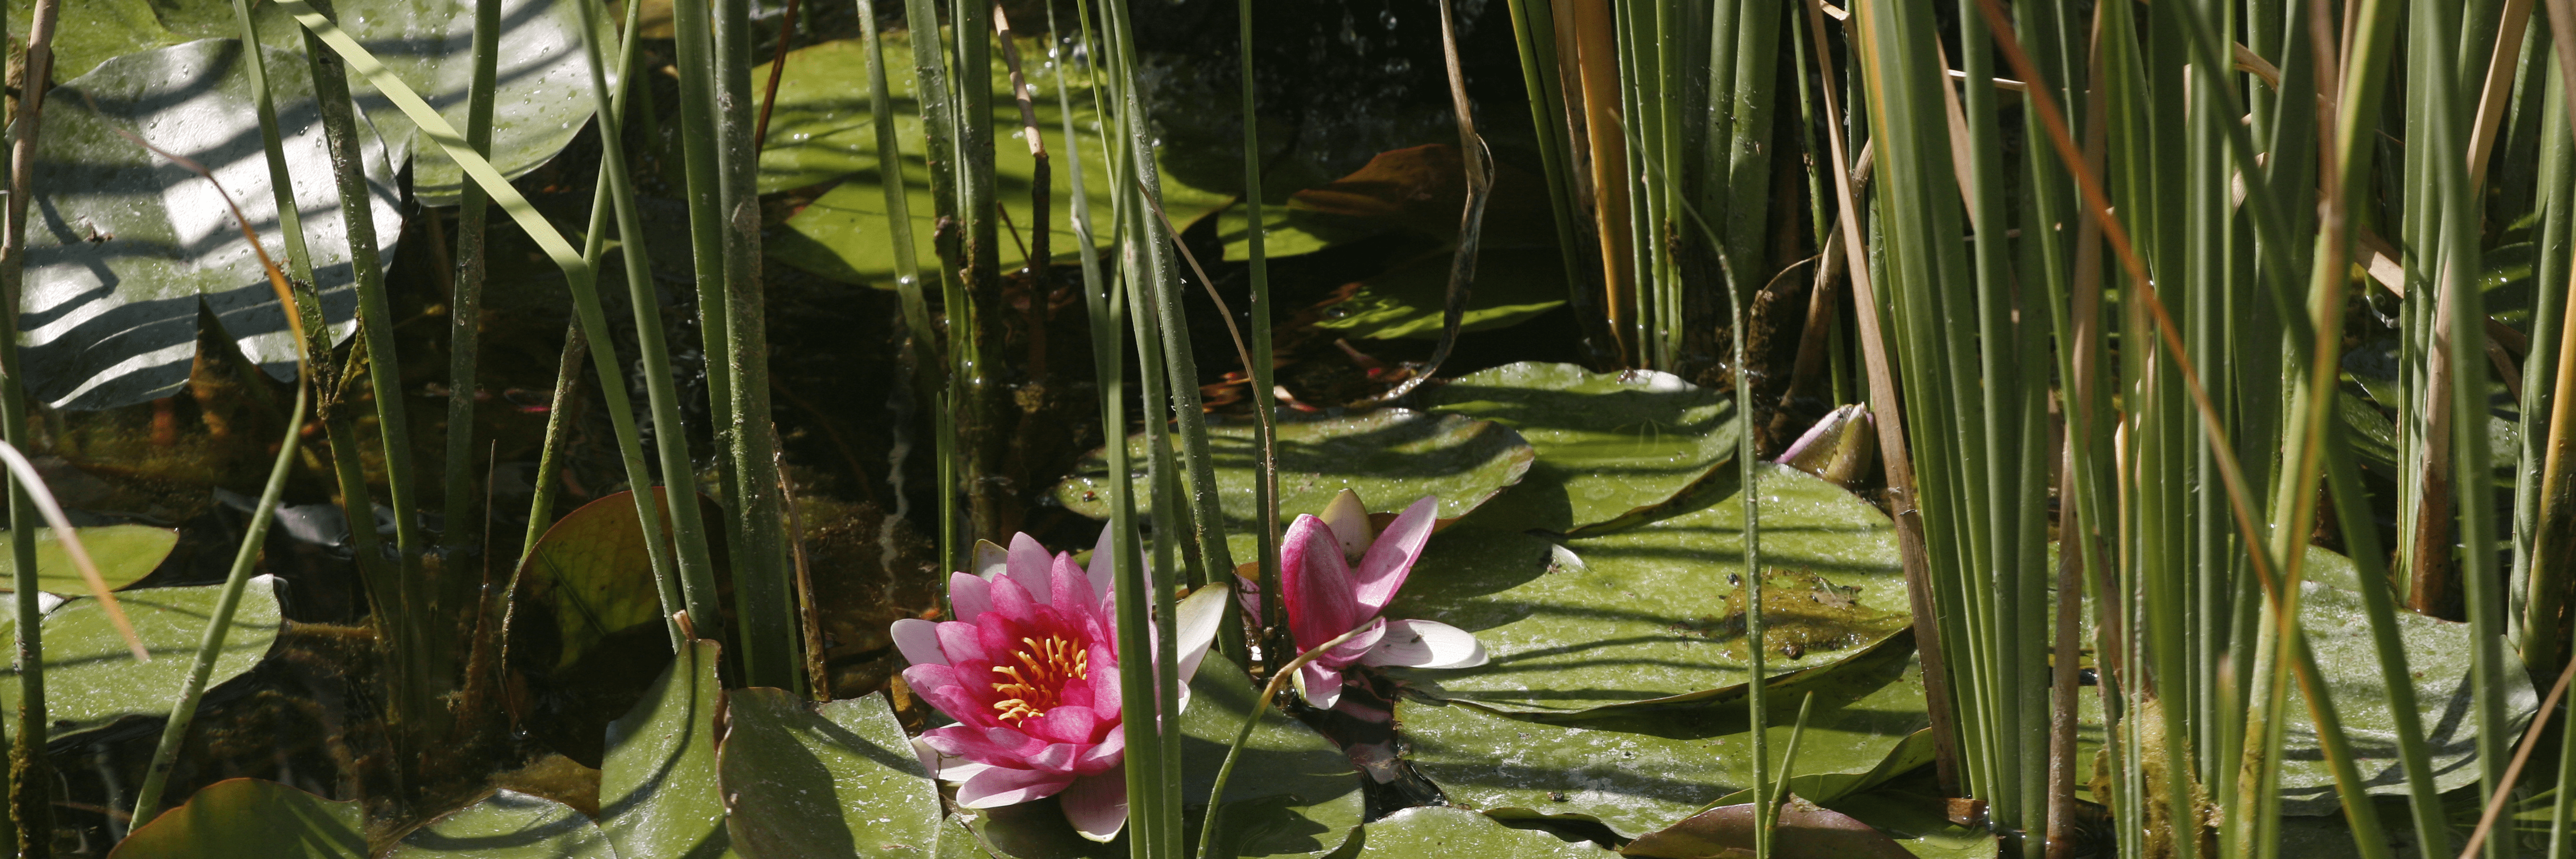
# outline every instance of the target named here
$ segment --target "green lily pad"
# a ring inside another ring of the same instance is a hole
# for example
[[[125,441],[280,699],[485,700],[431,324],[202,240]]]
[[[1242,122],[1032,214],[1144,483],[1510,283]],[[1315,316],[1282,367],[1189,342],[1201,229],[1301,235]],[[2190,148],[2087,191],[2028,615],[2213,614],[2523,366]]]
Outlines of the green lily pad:
[[[1246,857],[1318,856],[1339,849],[1363,819],[1364,803],[1356,767],[1325,738],[1273,708],[1266,711],[1247,741],[1228,783],[1219,829],[1220,855]],[[1209,654],[1192,680],[1190,707],[1182,716],[1183,783],[1180,790],[1188,813],[1187,835],[1194,844],[1209,792],[1224,755],[1259,693],[1242,670],[1219,653]],[[989,810],[960,810],[958,814],[978,836],[983,848],[999,859],[1044,859],[1127,856],[1128,833],[1106,844],[1088,842],[1075,833],[1052,798]]]
[[[83,546],[109,590],[123,588],[151,574],[175,547],[178,537],[176,530],[139,525],[110,525],[75,529]],[[37,547],[36,556],[40,589],[46,592],[67,595],[88,593],[90,588],[51,528],[40,528],[35,531]],[[0,530],[0,558],[6,558],[11,550],[11,535]],[[9,582],[0,579],[0,593],[11,590]]]
[[[1406,701],[1398,704],[1397,722],[1410,742],[1415,770],[1439,785],[1452,802],[1503,817],[1597,820],[1625,838],[1657,830],[1705,809],[1711,801],[1751,786],[1747,709],[1740,703],[1706,704],[1694,708],[1617,714],[1570,725],[1552,725],[1506,717],[1472,705]],[[1817,693],[1796,760],[1797,773],[1869,773],[1908,737],[1928,725],[1919,667],[1908,649],[1889,648],[1837,668],[1773,685],[1767,704],[1772,732],[1768,749],[1775,773],[1804,692]]]
[[[1898,844],[1921,859],[1997,859],[2000,844],[1994,834],[1979,827],[1964,826],[1950,821],[1945,812],[1945,800],[1938,796],[1902,790],[1878,790],[1820,804],[1872,826],[1897,840]]]
[[[815,705],[781,689],[755,688],[732,690],[727,696],[728,729],[718,755],[722,791],[729,809],[726,826],[743,856],[787,858],[934,856],[942,807],[937,787],[922,766],[884,697],[876,695]]]
[[[211,39],[117,57],[50,94],[36,167],[20,332],[32,394],[53,407],[95,410],[174,394],[187,381],[199,336],[200,306],[210,310],[242,352],[281,380],[294,376],[295,344],[266,274],[213,185],[116,134],[119,129],[208,167],[267,242],[275,242],[275,209],[241,46],[237,40]],[[282,124],[308,130],[285,140],[325,314],[338,336],[351,330],[355,302],[345,231],[318,122],[307,64],[291,53],[271,49],[265,54]],[[361,133],[360,151],[372,194],[372,217],[388,265],[402,229],[389,153],[374,135]]]
[[[1597,374],[1569,364],[1524,361],[1471,374],[1421,393],[1426,408],[1496,421],[1518,430],[1540,454],[1529,486],[1497,506],[1492,514],[1517,513],[1516,521],[1489,523],[1502,527],[1535,527],[1562,533],[1619,520],[1665,504],[1709,478],[1733,458],[1739,444],[1740,424],[1727,397],[1658,371]]]
[[[598,498],[566,515],[547,530],[522,566],[505,624],[512,634],[512,656],[534,660],[556,674],[574,666],[619,634],[644,625],[660,626],[664,622],[660,598],[650,572],[649,557],[633,493],[620,492]],[[530,652],[538,644],[522,625],[530,622],[526,613],[541,614],[552,621],[552,657]]]
[[[1534,456],[1530,445],[1511,429],[1493,422],[1397,409],[1382,409],[1351,415],[1278,424],[1280,507],[1284,520],[1301,513],[1318,513],[1343,488],[1353,489],[1372,505],[1397,509],[1426,494],[1439,497],[1438,518],[1461,517],[1522,478]],[[1232,551],[1240,561],[1252,557],[1258,455],[1251,423],[1210,424],[1210,444]],[[1054,497],[1068,509],[1099,520],[1109,517],[1105,455],[1097,451],[1081,460],[1074,474],[1056,487]],[[1140,510],[1148,507],[1150,493],[1145,482],[1146,438],[1140,432],[1127,440]]]
[[[1366,826],[1358,837],[1362,844],[1354,859],[1410,859],[1442,856],[1487,859],[1606,859],[1618,855],[1588,842],[1568,842],[1544,832],[1511,827],[1472,810],[1444,807],[1420,807],[1401,810]]]
[[[1394,670],[1432,695],[1508,712],[1559,715],[1676,703],[1740,686],[1752,678],[1744,636],[1740,501],[1703,499],[1677,515],[1633,529],[1553,545],[1536,538],[1465,525],[1435,536],[1387,614],[1440,621],[1474,633],[1491,655],[1488,664],[1467,670]],[[1892,526],[1874,507],[1820,477],[1766,464],[1759,471],[1767,677],[1819,668],[1867,651],[1911,626]]]
[[[896,278],[870,101],[866,43],[851,38],[810,46],[789,54],[760,162],[758,189],[765,194],[848,177],[791,217],[767,247],[772,258],[811,273],[849,283],[894,289]],[[1089,107],[1089,73],[1081,68],[1066,69],[1066,84],[1072,86],[1078,153],[1066,145],[1052,70],[1043,68],[1048,45],[1035,39],[1019,41],[1020,56],[1028,63],[1034,110],[1050,163],[1049,241],[1057,257],[1080,247],[1070,222],[1071,166],[1079,156],[1096,236],[1105,242],[1111,232],[1106,219],[1118,188],[1109,181],[1097,116]],[[992,65],[996,193],[1010,225],[1000,229],[999,260],[1006,271],[1026,260],[1027,232],[1036,221],[1031,207],[1036,168],[1005,67],[997,50]],[[924,284],[936,282],[935,209],[922,149],[924,145],[907,33],[884,34],[889,96],[894,103],[915,251]],[[1161,206],[1177,226],[1226,205],[1229,197],[1184,186],[1166,175],[1161,182]],[[752,71],[754,81],[767,78],[766,63]]]
[[[190,796],[185,804],[165,812],[135,830],[109,854],[112,859],[233,859],[246,856],[267,859],[366,859],[369,855],[358,801],[331,801],[280,783],[240,777],[209,785]]]
[[[476,803],[442,817],[405,836],[389,859],[618,859],[605,834],[589,818],[560,802],[504,789]]]
[[[1316,326],[1349,337],[1381,339],[1403,338],[1436,339],[1442,335],[1453,253],[1445,250],[1417,257],[1390,270],[1355,283],[1349,298],[1328,308]],[[1568,299],[1562,264],[1553,247],[1487,248],[1480,253],[1460,331],[1467,332],[1499,329],[1523,322],[1564,305]]]
[[[74,597],[45,615],[43,635],[47,708],[55,739],[100,729],[126,718],[165,718],[177,702],[223,585],[132,590],[117,594],[118,602],[153,660],[136,663],[126,642],[96,599]],[[267,655],[282,625],[274,578],[264,575],[248,582],[223,648],[208,679],[208,689],[249,671]],[[13,712],[18,700],[15,666],[0,671],[0,707]],[[0,637],[14,636],[14,617],[0,619]]]
[[[1775,806],[1772,855],[1778,859],[1910,859],[1913,855],[1888,836],[1852,817],[1818,806],[1793,792]],[[1641,836],[1621,849],[1621,855],[1643,859],[1717,859],[1744,855],[1756,847],[1757,806],[1750,802],[1723,805],[1703,811],[1668,828]]]
[[[726,827],[726,808],[719,795],[716,713],[723,691],[715,676],[720,647],[702,639],[683,649],[634,709],[610,725],[601,775],[600,822],[619,856],[719,859],[735,856]]]

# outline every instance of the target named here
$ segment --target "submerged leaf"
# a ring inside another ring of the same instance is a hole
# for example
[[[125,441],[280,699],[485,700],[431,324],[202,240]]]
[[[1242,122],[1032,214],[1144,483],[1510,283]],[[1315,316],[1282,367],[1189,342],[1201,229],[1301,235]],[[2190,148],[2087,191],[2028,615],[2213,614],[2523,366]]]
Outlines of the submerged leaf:
[[[293,378],[296,348],[274,289],[214,185],[117,135],[118,128],[203,165],[217,177],[266,244],[277,240],[277,217],[242,49],[235,39],[209,39],[116,58],[50,93],[35,171],[20,329],[31,395],[53,407],[92,409],[135,403],[173,393],[188,379],[199,338],[200,307],[210,312],[243,354],[279,379]],[[282,126],[297,130],[283,142],[325,315],[338,337],[352,328],[355,298],[345,230],[306,64],[299,56],[271,48],[266,60]],[[362,128],[359,147],[371,191],[373,223],[388,266],[402,230],[390,162],[383,144]]]
[[[1422,807],[1405,809],[1367,825],[1360,834],[1361,846],[1355,859],[1415,859],[1419,857],[1474,857],[1484,859],[1606,859],[1616,855],[1588,842],[1569,842],[1544,832],[1511,827],[1479,813],[1462,808]]]
[[[258,779],[237,778],[217,782],[194,793],[185,803],[138,827],[108,855],[113,859],[213,859],[365,859],[370,856],[358,801],[331,801],[283,784]]]
[[[1891,838],[1864,823],[1791,794],[1780,805],[1774,824],[1772,856],[1781,859],[1913,859],[1913,855]],[[1666,828],[1640,836],[1621,850],[1623,856],[1657,859],[1730,859],[1751,855],[1755,845],[1756,807],[1751,804],[1735,804],[1707,810]]]
[[[1534,454],[1518,434],[1498,423],[1398,409],[1382,409],[1358,414],[1303,421],[1282,421],[1278,426],[1279,505],[1284,521],[1300,513],[1320,512],[1345,487],[1376,503],[1397,506],[1428,494],[1439,498],[1438,519],[1461,517],[1521,478]],[[1252,558],[1258,456],[1250,423],[1219,424],[1210,421],[1209,440],[1232,552],[1239,561]],[[1104,454],[1096,450],[1079,464],[1074,474],[1056,487],[1054,497],[1071,511],[1102,520],[1109,516],[1109,493]],[[1127,438],[1140,513],[1150,509],[1145,476],[1147,439],[1140,433]]]
[[[57,740],[106,727],[124,718],[165,718],[177,702],[182,683],[190,671],[223,585],[128,590],[117,594],[119,603],[153,660],[135,662],[125,640],[96,599],[75,597],[45,615],[43,635],[47,716],[53,723],[51,738]],[[208,679],[208,689],[250,671],[268,654],[282,626],[275,577],[259,576],[248,582],[223,648]],[[0,708],[14,713],[18,702],[17,668],[0,669]],[[0,639],[13,635],[15,614],[0,617]]]
[[[474,804],[448,814],[406,835],[388,859],[618,859],[603,832],[587,817],[572,808],[552,800],[504,789]]]
[[[876,695],[815,705],[779,688],[735,689],[727,695],[727,734],[718,752],[721,787],[729,810],[726,825],[739,852],[753,859],[828,859],[832,857],[934,856],[941,814],[940,796],[883,696]]]
[[[1519,431],[1539,453],[1528,484],[1500,501],[1488,517],[1496,527],[1539,528],[1562,533],[1619,520],[1664,504],[1711,477],[1736,454],[1740,429],[1729,398],[1658,371],[1595,374],[1568,363],[1522,362],[1473,373],[1422,393],[1427,408],[1495,421]]]
[[[1731,496],[1640,527],[1553,545],[1538,538],[1464,525],[1436,536],[1387,616],[1432,619],[1472,632],[1485,644],[1491,661],[1482,667],[1447,671],[1395,671],[1435,695],[1514,713],[1566,715],[1731,694],[1750,678],[1744,624],[1740,502]],[[1762,554],[1765,569],[1766,671],[1772,676],[1822,667],[1874,649],[1910,626],[1905,587],[1890,522],[1868,503],[1813,475],[1766,463],[1760,467]]]

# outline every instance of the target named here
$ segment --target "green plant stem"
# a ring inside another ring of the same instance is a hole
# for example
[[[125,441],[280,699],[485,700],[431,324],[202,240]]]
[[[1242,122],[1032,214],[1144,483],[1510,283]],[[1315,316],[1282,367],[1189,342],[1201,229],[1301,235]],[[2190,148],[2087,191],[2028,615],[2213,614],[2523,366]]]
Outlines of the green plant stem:
[[[460,190],[453,293],[447,312],[450,324],[449,380],[442,489],[444,497],[442,542],[448,564],[462,565],[481,529],[467,525],[476,510],[473,438],[481,314],[481,295],[487,267],[486,252],[488,198],[479,186],[467,181]],[[475,0],[472,54],[472,79],[465,132],[468,145],[490,157],[500,22],[500,0]],[[449,586],[440,595],[448,601],[472,599],[464,576],[450,576]]]
[[[12,546],[10,565],[15,613],[15,662],[19,669],[19,706],[10,755],[8,815],[18,856],[39,859],[53,855],[52,779],[45,753],[48,728],[40,613],[34,595],[39,592],[34,531],[36,517],[28,489],[14,473],[6,478]],[[28,415],[16,333],[23,289],[27,210],[43,106],[52,66],[52,43],[59,11],[59,0],[36,0],[32,8],[26,54],[17,81],[21,95],[9,123],[16,131],[6,168],[5,236],[0,236],[0,330],[11,334],[0,338],[0,439],[15,447],[25,439]],[[6,42],[5,25],[0,25],[0,42]]]
[[[1216,855],[1216,836],[1222,816],[1222,798],[1234,767],[1253,730],[1269,711],[1271,704],[1299,669],[1370,628],[1371,624],[1364,624],[1305,651],[1272,672],[1259,697],[1253,701],[1233,740],[1229,745],[1208,794],[1207,807],[1199,838],[1201,859],[1213,859]]]
[[[1779,813],[1789,795],[1788,783],[1794,772],[1794,766],[1802,738],[1815,698],[1815,692],[1809,691],[1804,696],[1790,736],[1784,751],[1779,774],[1768,796],[1770,800],[1757,809],[1757,832],[1776,839],[1775,829]]]
[[[303,415],[310,401],[310,384],[300,379],[284,435],[263,489],[187,675],[135,797],[131,819],[138,822],[149,821],[158,812],[169,775],[188,734],[208,680],[222,650],[241,599],[251,580],[288,476],[299,451]]]
[[[1255,537],[1258,565],[1258,611],[1251,625],[1262,632],[1263,654],[1272,658],[1281,649],[1271,645],[1272,637],[1286,628],[1284,606],[1278,600],[1280,577],[1279,523],[1281,518],[1276,457],[1276,405],[1272,388],[1274,363],[1271,303],[1268,281],[1261,146],[1258,122],[1254,60],[1254,0],[1238,0],[1241,100],[1249,287],[1250,362],[1246,369],[1257,420],[1255,430],[1260,462],[1256,491]],[[1555,155],[1545,122],[1539,123],[1542,160]],[[1567,223],[1562,200],[1558,198],[1558,225],[1562,239]],[[1512,12],[1517,23],[1528,0],[1511,0]],[[1562,196],[1551,174],[1551,199]],[[1524,67],[1528,67],[1528,44],[1523,44]],[[1574,270],[1568,263],[1569,284]]]
[[[957,217],[963,240],[958,300],[946,306],[953,352],[960,352],[957,342],[973,341],[972,362],[961,360],[951,368],[960,443],[964,454],[961,473],[973,532],[979,538],[1002,543],[1015,528],[1018,511],[1009,488],[1010,433],[1006,432],[1005,415],[1014,408],[998,364],[1003,347],[1003,280],[999,259],[1001,214],[996,183],[991,46],[994,32],[989,0],[953,0],[951,7],[952,78]]]
[[[2576,349],[2562,343],[2557,350],[2555,374],[2541,481],[2537,488],[2537,518],[2528,587],[2527,629],[2555,640],[2560,623],[2556,615],[2563,610],[2564,591],[2576,573]],[[2576,122],[2576,7],[2567,0],[2548,0],[2547,10],[2558,62],[2556,91],[2564,101],[2563,121]],[[2551,191],[2552,215],[2543,224],[2576,234],[2576,207],[2562,213],[2555,203],[2570,196],[2560,190]],[[2576,332],[2576,301],[2563,300],[2566,307],[2558,338],[2566,341],[2568,332]],[[2569,264],[2563,276],[2576,289],[2576,264]],[[2555,240],[2571,241],[2564,232]]]
[[[562,465],[557,459],[563,452],[568,426],[567,412],[580,400],[573,394],[581,379],[581,360],[588,355],[588,345],[580,323],[567,323],[564,342],[540,451],[522,550],[512,567],[512,579],[503,596],[504,605],[509,604],[509,593],[515,590],[516,573],[533,554],[542,536],[554,521],[553,513],[561,492],[562,481],[555,474]]]
[[[957,396],[963,390],[962,369],[979,365],[975,338],[962,336],[967,300],[957,276],[962,267],[954,226],[957,214],[954,99],[934,0],[904,0],[915,73],[915,91],[924,128],[924,155],[931,191],[935,229],[932,244],[941,264],[936,267],[950,336],[941,373],[944,393],[925,402],[935,403],[934,444],[936,448],[941,557],[945,566],[963,565],[962,529],[957,520],[957,464],[963,451],[954,418]]]
[[[2531,317],[2531,348],[2524,360],[2523,395],[2518,413],[2521,445],[2515,474],[2516,574],[2523,611],[2519,631],[2519,650],[2526,665],[2543,671],[2564,658],[2559,633],[2569,566],[2564,556],[2544,557],[2543,516],[2553,447],[2550,441],[2563,424],[2553,419],[2576,377],[2562,373],[2567,289],[2538,289]],[[2534,273],[2535,284],[2567,284],[2576,265],[2571,263],[2571,243],[2576,243],[2576,175],[2576,138],[2571,135],[2564,90],[2569,81],[2555,64],[2543,72],[2548,97],[2543,100],[2539,150],[2540,221],[2535,238],[2539,251]],[[2549,540],[2546,545],[2563,552],[2565,541]]]

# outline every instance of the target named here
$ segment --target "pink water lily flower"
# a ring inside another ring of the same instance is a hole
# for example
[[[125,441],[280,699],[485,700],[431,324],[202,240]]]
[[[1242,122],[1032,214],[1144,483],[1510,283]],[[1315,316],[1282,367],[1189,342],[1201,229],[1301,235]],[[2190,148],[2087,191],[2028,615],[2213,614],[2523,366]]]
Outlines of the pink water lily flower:
[[[956,800],[967,808],[995,808],[1058,795],[1066,817],[1085,838],[1107,842],[1124,827],[1127,805],[1113,579],[1106,531],[1086,571],[1069,553],[1052,555],[1026,534],[1016,536],[1007,552],[986,544],[977,547],[979,574],[952,573],[948,592],[956,619],[940,622],[904,618],[892,624],[891,636],[910,665],[902,674],[914,693],[958,723],[925,732],[915,743],[935,754],[934,769],[940,779],[959,783]],[[1199,589],[1178,611],[1179,676],[1187,682],[1212,642],[1227,589],[1221,585]]]
[[[1369,518],[1357,493],[1346,490],[1325,508],[1324,516],[1300,515],[1288,528],[1281,548],[1281,590],[1292,638],[1300,651],[1312,649],[1355,629],[1361,632],[1298,669],[1294,680],[1302,696],[1315,707],[1329,709],[1339,701],[1348,667],[1355,665],[1460,668],[1484,664],[1484,649],[1472,634],[1447,624],[1417,619],[1388,619],[1380,615],[1417,562],[1435,524],[1436,498],[1426,496],[1405,509],[1380,533],[1373,535]]]

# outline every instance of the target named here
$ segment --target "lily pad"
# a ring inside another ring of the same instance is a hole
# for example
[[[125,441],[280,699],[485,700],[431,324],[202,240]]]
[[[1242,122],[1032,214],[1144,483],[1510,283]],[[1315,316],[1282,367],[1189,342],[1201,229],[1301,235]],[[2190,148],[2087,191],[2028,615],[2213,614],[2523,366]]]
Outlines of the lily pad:
[[[594,113],[591,79],[581,40],[579,0],[502,0],[490,162],[506,177],[515,179],[547,163],[581,132]],[[463,14],[451,0],[342,0],[334,5],[335,20],[458,130],[466,127],[472,81],[472,14]],[[461,169],[367,81],[352,77],[354,95],[385,140],[393,161],[412,158],[412,194],[424,206],[457,206],[464,180]],[[263,40],[281,32],[301,36],[300,28],[288,23],[262,26]],[[602,32],[597,44],[610,47],[618,43],[614,34]]]
[[[245,777],[219,781],[196,792],[183,805],[165,812],[135,830],[108,855],[114,859],[235,859],[240,856],[267,859],[365,859],[369,854],[358,801],[331,801],[280,783]]]
[[[763,194],[847,178],[793,215],[768,245],[771,257],[801,270],[848,283],[894,289],[896,278],[870,101],[866,43],[851,38],[809,46],[789,54],[760,161],[759,189]],[[1073,88],[1077,152],[1068,146],[1044,40],[1020,40],[1019,51],[1028,69],[1035,115],[1050,162],[1050,213],[1046,220],[1055,256],[1080,247],[1070,223],[1071,164],[1081,161],[1096,236],[1105,242],[1111,233],[1106,218],[1117,190],[1106,171],[1098,118],[1089,106],[1088,70],[1067,68],[1066,83]],[[1027,231],[1037,222],[1031,207],[1036,165],[999,51],[992,65],[996,193],[1010,225],[1000,229],[999,260],[1006,271],[1026,260]],[[913,238],[923,282],[936,282],[935,217],[907,32],[883,34],[890,97],[894,102]],[[1161,181],[1162,207],[1177,226],[1226,205],[1229,197],[1184,186],[1166,175]],[[765,80],[768,64],[753,69],[753,80]]]
[[[934,856],[941,814],[940,795],[882,695],[814,705],[783,689],[735,689],[727,695],[728,731],[718,754],[722,790],[728,804],[727,828],[743,856],[787,858]]]
[[[117,594],[119,603],[153,660],[135,662],[125,641],[96,599],[74,597],[45,615],[43,635],[47,705],[55,739],[100,729],[126,718],[166,718],[193,663],[223,585],[130,590]],[[207,681],[210,688],[249,671],[267,655],[283,624],[273,576],[260,576],[248,582],[223,649]],[[14,712],[18,699],[15,666],[0,671],[0,707]],[[0,619],[0,637],[14,636],[14,615]]]
[[[1347,337],[1383,339],[1401,338],[1438,339],[1442,334],[1453,253],[1443,251],[1420,256],[1390,270],[1352,284],[1349,297],[1325,310],[1325,317],[1315,325]],[[1561,261],[1553,247],[1532,248],[1489,248],[1481,251],[1461,326],[1463,333],[1509,327],[1558,308],[1568,301]]]
[[[540,662],[553,673],[575,666],[617,634],[645,625],[661,626],[664,616],[649,564],[649,554],[632,492],[618,492],[592,501],[566,515],[547,530],[521,568],[507,623],[515,634],[536,613],[551,619],[554,650],[549,663],[543,654],[530,653],[546,635],[513,634],[512,655]]]
[[[1472,705],[1406,701],[1397,707],[1398,724],[1411,743],[1415,770],[1439,785],[1452,802],[1504,817],[1595,819],[1625,838],[1655,831],[1703,810],[1712,801],[1751,786],[1747,710],[1739,700],[1684,709],[1617,714],[1572,725],[1553,725],[1506,717]],[[1774,772],[1786,750],[1786,737],[1805,692],[1817,693],[1795,764],[1798,773],[1866,773],[1878,767],[1907,737],[1929,725],[1919,667],[1908,650],[1890,648],[1837,668],[1773,685],[1767,704],[1772,735],[1768,749]]]
[[[1910,791],[1876,790],[1825,803],[1828,808],[1868,824],[1897,840],[1897,844],[1921,859],[1996,859],[2000,852],[1997,836],[1981,827],[1964,826],[1950,820],[1945,813],[1945,800],[1938,796]]]
[[[1568,842],[1541,831],[1514,828],[1471,810],[1445,807],[1420,807],[1401,810],[1365,827],[1359,837],[1361,846],[1354,859],[1409,859],[1440,856],[1473,857],[1480,859],[1608,859],[1616,854],[1587,842]]]
[[[1534,527],[1560,532],[1617,521],[1667,503],[1709,478],[1736,455],[1741,429],[1729,398],[1662,372],[1593,373],[1568,363],[1522,362],[1477,372],[1421,393],[1425,408],[1496,421],[1519,431],[1540,454],[1528,488],[1496,506],[1493,516],[1512,512],[1516,521],[1490,523],[1502,527]]]
[[[726,810],[719,794],[716,713],[723,691],[715,676],[720,650],[714,642],[700,640],[685,648],[634,709],[610,725],[601,775],[601,825],[620,856],[716,859],[735,856],[725,824]]]
[[[1838,812],[1820,807],[1793,793],[1778,805],[1774,825],[1773,856],[1779,859],[1911,859],[1913,855],[1888,836],[1862,822]],[[1747,854],[1755,848],[1756,805],[1746,803],[1726,805],[1704,811],[1671,826],[1639,837],[1621,850],[1623,856],[1657,859],[1726,859]]]
[[[128,586],[152,573],[175,547],[178,537],[176,530],[139,525],[110,525],[75,529],[83,546],[110,591]],[[89,593],[88,585],[50,527],[35,530],[39,586],[44,592],[68,595]],[[11,535],[0,530],[0,558],[7,558],[11,550]],[[10,583],[0,575],[0,592],[10,591]]]
[[[208,39],[111,59],[50,94],[36,166],[20,331],[32,394],[54,408],[98,409],[172,395],[188,378],[199,337],[200,306],[209,309],[242,352],[278,379],[292,378],[296,347],[267,276],[213,184],[117,135],[120,129],[207,167],[267,243],[277,235],[277,218],[241,46],[235,39]],[[344,227],[305,62],[295,55],[271,48],[266,57],[281,124],[298,131],[283,142],[325,312],[337,337],[352,329],[355,298]],[[372,218],[388,265],[402,231],[388,152],[374,135],[362,132],[360,148],[372,196]]]
[[[549,799],[504,789],[472,805],[446,815],[407,835],[390,855],[390,859],[618,859],[604,834],[594,822],[573,808]]]
[[[1562,715],[1620,707],[1671,704],[1739,686],[1752,678],[1744,633],[1740,501],[1701,500],[1683,512],[1641,527],[1554,545],[1540,539],[1465,525],[1435,536],[1387,614],[1440,621],[1475,633],[1491,657],[1487,665],[1463,670],[1393,671],[1439,697],[1515,713]],[[1814,669],[1863,653],[1910,626],[1906,595],[1891,523],[1877,509],[1826,480],[1767,463],[1760,468],[1761,553],[1765,571],[1766,677]]]
[[[1251,734],[1229,779],[1219,829],[1220,855],[1243,857],[1317,856],[1339,849],[1363,820],[1364,802],[1356,769],[1328,740],[1272,707]],[[1187,834],[1194,842],[1209,792],[1224,755],[1259,693],[1242,669],[1220,654],[1210,653],[1191,682],[1191,701],[1182,718],[1183,783],[1180,790],[1188,813]],[[979,837],[983,848],[1001,859],[1046,859],[1125,856],[1128,852],[1128,834],[1102,845],[1081,839],[1066,822],[1052,797],[1040,801],[988,810],[961,810],[958,814]]]
[[[1397,409],[1382,409],[1358,414],[1303,421],[1282,421],[1278,426],[1280,508],[1284,517],[1319,512],[1343,488],[1353,489],[1372,503],[1397,507],[1428,494],[1439,497],[1438,518],[1460,518],[1520,479],[1534,457],[1531,447],[1514,431],[1495,422]],[[1251,423],[1211,423],[1208,433],[1232,552],[1240,559],[1251,558],[1256,515],[1254,500],[1258,455]],[[1055,488],[1054,497],[1068,509],[1099,520],[1109,517],[1105,455],[1096,451],[1082,460],[1073,475]],[[1146,438],[1140,432],[1127,440],[1140,509],[1147,508],[1150,493],[1145,482]]]

